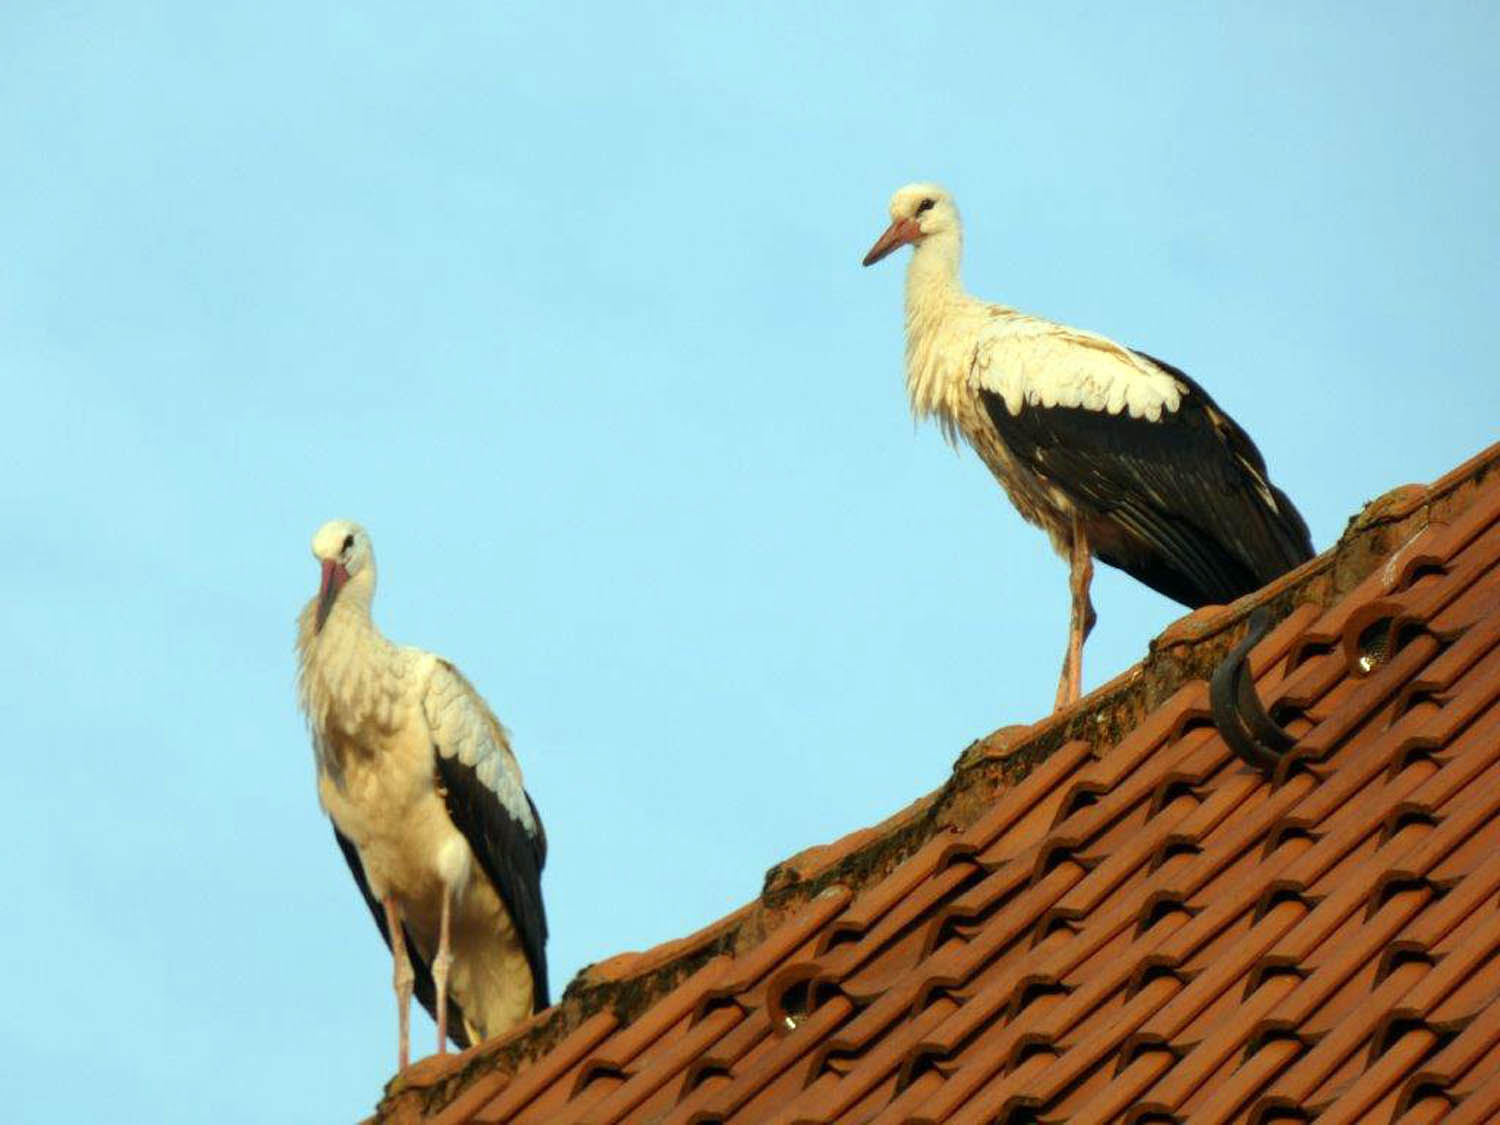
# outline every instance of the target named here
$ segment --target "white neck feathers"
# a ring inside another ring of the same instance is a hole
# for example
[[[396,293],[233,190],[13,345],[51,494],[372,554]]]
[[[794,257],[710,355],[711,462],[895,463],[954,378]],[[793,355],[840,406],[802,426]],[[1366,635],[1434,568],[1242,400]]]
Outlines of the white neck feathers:
[[[928,236],[915,246],[907,268],[905,305],[906,317],[906,380],[912,411],[918,419],[935,415],[947,439],[954,441],[962,430],[967,398],[967,381],[975,333],[989,314],[988,307],[965,292],[959,278],[962,237],[956,229]],[[972,321],[975,332],[966,329],[965,321]]]
[[[409,654],[386,639],[373,624],[368,611],[374,581],[361,582],[358,575],[339,594],[321,630],[315,630],[316,599],[302,611],[298,630],[299,691],[302,707],[317,742],[338,734],[351,736],[371,728],[387,732],[400,726],[401,710],[399,706]]]

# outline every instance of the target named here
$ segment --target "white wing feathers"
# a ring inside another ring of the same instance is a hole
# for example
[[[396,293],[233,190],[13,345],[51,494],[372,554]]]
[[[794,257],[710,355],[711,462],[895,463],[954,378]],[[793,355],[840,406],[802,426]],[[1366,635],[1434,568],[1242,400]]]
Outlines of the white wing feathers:
[[[447,758],[455,758],[473,769],[479,781],[494,793],[509,815],[523,826],[529,835],[535,836],[539,830],[524,788],[521,771],[509,745],[505,730],[475,690],[455,667],[440,659],[435,659],[421,698],[421,707],[437,752]]]
[[[1164,412],[1175,413],[1186,390],[1176,379],[1127,349],[1106,338],[1039,319],[1008,314],[991,319],[975,348],[969,374],[971,389],[987,391],[1001,398],[1010,414],[1018,416],[1024,406],[1075,407],[1117,415],[1123,411],[1134,417],[1157,421]]]

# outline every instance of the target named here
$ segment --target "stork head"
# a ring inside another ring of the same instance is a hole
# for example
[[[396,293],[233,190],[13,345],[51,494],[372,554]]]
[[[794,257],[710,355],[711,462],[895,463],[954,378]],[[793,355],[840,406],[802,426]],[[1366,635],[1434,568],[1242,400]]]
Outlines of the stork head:
[[[369,536],[363,527],[351,521],[333,519],[319,528],[312,540],[312,554],[321,563],[322,574],[315,614],[314,631],[321,631],[340,592],[352,579],[361,578],[360,586],[372,586],[374,569],[373,550]]]
[[[909,244],[919,245],[930,237],[959,233],[959,216],[951,196],[941,187],[932,183],[914,183],[901,188],[891,198],[889,209],[891,223],[863,259],[863,265],[868,266],[880,260],[901,246]]]

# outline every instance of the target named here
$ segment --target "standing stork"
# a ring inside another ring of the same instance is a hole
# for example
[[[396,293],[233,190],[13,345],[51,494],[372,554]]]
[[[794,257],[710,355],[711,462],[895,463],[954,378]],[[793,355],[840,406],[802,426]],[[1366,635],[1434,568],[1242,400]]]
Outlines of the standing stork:
[[[312,732],[320,803],[333,822],[336,840],[393,956],[399,1027],[398,1063],[403,1070],[409,1061],[409,1002],[413,991],[436,1021],[439,1054],[451,1038],[460,1048],[507,1030],[548,1005],[545,917],[539,883],[546,852],[545,834],[502,726],[456,667],[431,653],[390,643],[369,617],[377,574],[370,537],[357,523],[335,520],[318,529],[311,546],[322,570],[320,591],[299,615],[300,701]]]
[[[919,183],[898,189],[890,201],[891,223],[862,261],[867,267],[903,245],[913,245],[906,281],[906,380],[915,416],[934,416],[950,443],[961,434],[995,475],[1024,519],[1043,528],[1070,566],[1071,618],[1056,707],[1067,706],[1080,695],[1083,644],[1096,618],[1089,597],[1093,556],[1188,607],[1225,603],[1252,591],[1313,556],[1308,528],[1291,501],[1270,482],[1263,458],[1246,433],[1187,374],[1160,360],[1098,336],[978,300],[965,292],[959,279],[962,235],[958,212],[949,194],[935,184]]]

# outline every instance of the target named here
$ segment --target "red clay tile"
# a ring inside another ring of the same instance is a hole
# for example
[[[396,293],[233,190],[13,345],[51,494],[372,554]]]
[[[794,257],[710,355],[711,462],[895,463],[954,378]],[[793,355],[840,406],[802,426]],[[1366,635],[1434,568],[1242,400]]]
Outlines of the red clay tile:
[[[619,1025],[611,1012],[601,1011],[593,1015],[536,1064],[518,1075],[500,1095],[486,1103],[476,1116],[477,1120],[502,1122],[508,1120],[522,1107],[529,1104],[578,1064],[596,1045]]]
[[[1343,1088],[1333,1100],[1319,1107],[1319,1125],[1355,1125],[1368,1121],[1390,1121],[1394,1117],[1398,1083],[1433,1049],[1437,1041],[1436,1036],[1426,1029],[1417,1028],[1402,1036],[1372,1063],[1363,1059],[1367,1067],[1355,1080]],[[1375,1108],[1384,1104],[1383,1113]]]
[[[1500,1119],[1500,1071],[1496,1071],[1458,1104],[1458,1105],[1444,1120],[1450,1125],[1490,1125]]]
[[[637,1069],[631,1078],[591,1109],[585,1120],[602,1125],[628,1119],[628,1114],[664,1085],[676,1078],[696,1059],[737,1025],[742,1018],[736,1009],[720,1007],[675,1038],[661,1050],[653,1053],[649,1065]]]

